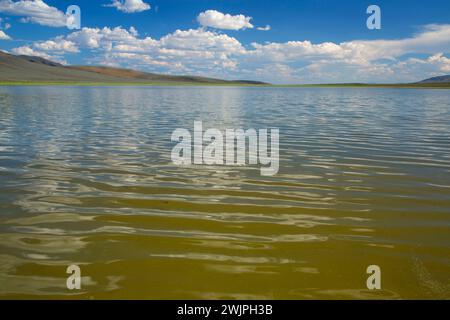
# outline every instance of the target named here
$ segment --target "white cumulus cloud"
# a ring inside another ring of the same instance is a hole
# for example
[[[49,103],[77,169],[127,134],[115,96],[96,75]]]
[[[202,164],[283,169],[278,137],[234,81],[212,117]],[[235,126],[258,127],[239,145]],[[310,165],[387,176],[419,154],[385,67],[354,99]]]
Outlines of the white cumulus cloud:
[[[4,31],[0,30],[0,40],[9,40],[11,39],[10,36],[7,35]]]
[[[164,36],[158,40],[148,37],[140,38],[136,29],[132,27],[128,30],[121,27],[107,28],[84,28],[68,35],[65,39],[73,43],[77,48],[95,51],[95,56],[89,61],[95,64],[120,65],[142,69],[155,68],[163,68],[164,72],[179,72],[192,73],[218,71],[236,68],[238,62],[232,57],[244,53],[245,49],[239,41],[227,35],[201,29],[179,30]],[[35,44],[37,48],[42,48],[44,44]],[[57,42],[62,40],[51,40]]]
[[[6,0],[0,0],[0,12],[11,15],[18,16],[22,16],[22,22],[27,22],[34,23],[46,26],[59,27],[66,26],[66,17],[64,13],[56,8],[48,5],[42,0],[22,0],[18,1]]]
[[[445,57],[443,54],[444,53],[438,53],[428,58],[427,61],[438,65],[438,66],[442,72],[450,73],[450,58]]]
[[[34,46],[37,49],[45,51],[51,51],[64,52],[75,53],[80,51],[78,49],[74,42],[63,39],[59,36],[58,38],[41,42],[35,43]]]
[[[62,60],[60,56],[56,55],[51,55],[45,52],[35,50],[29,46],[23,46],[12,49],[12,53],[19,55],[24,55],[29,56],[40,57],[48,60],[66,65],[68,61]]]
[[[202,12],[198,15],[197,20],[202,26],[207,27],[211,27],[219,29],[233,30],[237,30],[249,28],[253,28],[253,25],[250,23],[251,17],[247,17],[241,14],[235,15],[225,14],[215,10],[209,10]]]
[[[145,11],[150,9],[152,7],[147,3],[146,3],[142,0],[114,0],[109,4],[105,6],[114,7],[118,10],[127,13],[132,13]]]
[[[266,27],[257,27],[257,30],[263,31],[267,31],[271,30],[271,26],[269,25],[264,26]]]
[[[12,52],[18,55],[36,56],[41,57],[46,59],[50,59],[50,57],[48,54],[41,52],[36,51],[31,48],[32,47],[26,46],[23,46],[19,47],[12,49]]]

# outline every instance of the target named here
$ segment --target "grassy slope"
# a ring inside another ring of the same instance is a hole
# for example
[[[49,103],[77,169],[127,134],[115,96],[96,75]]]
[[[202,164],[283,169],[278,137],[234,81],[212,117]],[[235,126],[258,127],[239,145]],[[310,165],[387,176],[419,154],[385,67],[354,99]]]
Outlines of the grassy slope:
[[[5,85],[101,85],[105,84],[112,85],[230,85],[253,84],[262,84],[243,81],[229,81],[218,79],[195,76],[177,76],[148,73],[125,69],[104,67],[76,66],[64,66],[41,58],[24,56],[18,56],[5,53],[0,51],[0,84]]]

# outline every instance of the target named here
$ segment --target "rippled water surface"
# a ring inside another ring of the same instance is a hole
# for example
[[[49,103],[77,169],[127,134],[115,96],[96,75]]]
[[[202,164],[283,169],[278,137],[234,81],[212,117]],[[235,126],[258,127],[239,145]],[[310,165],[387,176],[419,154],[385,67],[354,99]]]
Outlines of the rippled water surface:
[[[81,298],[274,298],[298,299],[315,298],[450,298],[450,90],[318,88],[149,87],[0,87],[0,297]],[[193,120],[202,120],[204,128],[280,128],[280,170],[276,176],[260,176],[259,167],[201,166],[176,167],[170,161],[172,131],[177,127],[193,130]],[[82,269],[82,290],[70,292],[66,287],[66,267],[77,263]],[[379,264],[382,274],[382,291],[369,291],[366,287],[366,267]]]

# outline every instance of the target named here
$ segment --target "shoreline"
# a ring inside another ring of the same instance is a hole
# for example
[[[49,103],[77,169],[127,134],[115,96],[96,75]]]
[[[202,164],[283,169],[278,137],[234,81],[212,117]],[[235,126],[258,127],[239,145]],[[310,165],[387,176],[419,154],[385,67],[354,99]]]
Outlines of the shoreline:
[[[210,87],[258,87],[281,88],[388,88],[411,89],[450,89],[450,83],[444,83],[404,84],[331,84],[253,84],[231,83],[202,83],[180,82],[102,82],[50,81],[0,81],[0,86],[193,86],[197,87],[201,86]]]

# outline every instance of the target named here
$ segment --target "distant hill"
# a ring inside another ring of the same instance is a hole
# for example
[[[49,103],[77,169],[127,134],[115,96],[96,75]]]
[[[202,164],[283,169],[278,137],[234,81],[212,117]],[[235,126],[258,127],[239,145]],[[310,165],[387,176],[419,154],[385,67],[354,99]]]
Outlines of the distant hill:
[[[193,84],[221,84],[225,85],[240,84],[262,85],[267,83],[256,81],[239,80],[233,81],[196,76],[179,76],[150,73],[127,69],[98,66],[66,66],[40,57],[19,55],[13,55],[0,51],[0,82],[88,82],[111,83],[161,83],[168,84],[172,83]]]
[[[426,79],[419,82],[417,83],[450,83],[450,75],[445,75],[443,76],[439,76]]]

